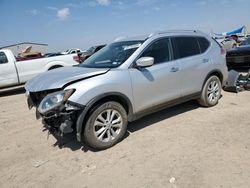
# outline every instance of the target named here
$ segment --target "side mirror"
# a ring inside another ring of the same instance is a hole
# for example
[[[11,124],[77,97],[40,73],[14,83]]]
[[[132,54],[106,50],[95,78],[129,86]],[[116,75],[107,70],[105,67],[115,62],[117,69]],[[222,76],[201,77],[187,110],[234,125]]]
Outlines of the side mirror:
[[[139,67],[149,67],[153,65],[154,63],[154,58],[152,57],[143,57],[139,58],[136,62],[136,66]]]

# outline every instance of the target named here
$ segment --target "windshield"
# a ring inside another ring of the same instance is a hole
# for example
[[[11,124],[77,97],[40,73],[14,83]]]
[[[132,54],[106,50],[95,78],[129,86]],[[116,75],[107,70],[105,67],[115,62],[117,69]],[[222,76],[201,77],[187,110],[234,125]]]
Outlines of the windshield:
[[[248,38],[240,44],[242,45],[240,46],[249,45],[250,45],[250,37]]]
[[[103,48],[92,56],[86,60],[81,64],[80,65],[81,67],[98,68],[114,68],[119,66],[125,62],[141,45],[144,41],[125,41],[123,42],[119,42],[113,43]]]

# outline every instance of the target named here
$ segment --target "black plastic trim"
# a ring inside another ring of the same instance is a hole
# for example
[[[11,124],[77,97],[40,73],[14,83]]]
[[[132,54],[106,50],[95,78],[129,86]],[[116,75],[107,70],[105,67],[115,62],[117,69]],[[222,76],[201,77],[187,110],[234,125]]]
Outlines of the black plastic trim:
[[[166,102],[156,106],[150,107],[152,108],[146,108],[148,109],[135,113],[137,114],[134,114],[132,121],[142,118],[142,117],[158,111],[174,106],[178,104],[180,104],[191,100],[198,99],[201,97],[201,92],[199,92],[186,96],[182,97],[169,101]]]
[[[84,105],[71,101],[68,100],[67,103],[78,108],[83,109],[85,108],[85,105]]]
[[[124,95],[120,93],[116,92],[109,92],[111,93],[106,93],[98,96],[93,99],[87,104],[83,110],[79,112],[76,124],[76,133],[77,139],[80,143],[82,140],[82,129],[84,126],[83,124],[88,113],[94,105],[97,102],[107,97],[111,96],[115,96],[122,97],[127,103],[129,108],[128,119],[129,122],[134,121],[152,113],[180,104],[186,102],[190,100],[199,99],[201,96],[201,92],[199,92],[186,96],[175,99],[171,101],[168,101],[164,103],[147,109],[136,113],[134,115],[132,105],[129,99]]]

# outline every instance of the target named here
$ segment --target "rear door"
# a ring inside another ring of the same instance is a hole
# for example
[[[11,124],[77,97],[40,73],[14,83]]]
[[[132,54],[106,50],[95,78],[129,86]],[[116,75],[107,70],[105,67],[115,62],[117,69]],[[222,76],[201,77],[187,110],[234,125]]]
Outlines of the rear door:
[[[133,68],[129,69],[131,77],[133,92],[135,107],[135,112],[141,111],[164,104],[164,103],[180,97],[180,81],[179,66],[178,61],[172,60],[172,51],[171,40],[168,38],[163,38],[155,41],[150,45],[146,49],[139,57],[154,57],[154,65],[150,67],[144,68]]]
[[[181,96],[185,96],[197,93],[201,91],[204,80],[204,79],[210,70],[212,66],[211,59],[208,52],[207,52],[210,45],[210,43],[207,39],[203,37],[187,36],[177,36],[173,38],[174,44],[175,59],[178,59],[180,63],[181,70],[180,72],[182,76],[181,79]]]
[[[18,79],[17,72],[15,66],[15,65],[12,59],[8,59],[6,54],[4,52],[0,52],[0,87],[4,87],[17,84],[18,83]]]

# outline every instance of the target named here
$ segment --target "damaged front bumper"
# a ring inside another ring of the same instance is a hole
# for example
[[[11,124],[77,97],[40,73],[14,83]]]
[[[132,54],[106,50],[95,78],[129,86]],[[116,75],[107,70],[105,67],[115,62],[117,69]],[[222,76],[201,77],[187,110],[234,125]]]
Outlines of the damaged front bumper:
[[[55,108],[52,108],[46,111],[42,110],[41,109],[41,105],[43,105],[45,97],[42,96],[45,96],[43,95],[48,96],[48,95],[40,93],[26,93],[27,99],[27,103],[30,110],[33,107],[37,108],[36,109],[36,118],[38,119],[42,118],[42,122],[44,126],[51,134],[59,136],[63,136],[65,134],[73,132],[75,128],[75,124],[77,120],[79,113],[84,110],[85,106],[73,102],[68,100],[66,101],[61,102],[60,104],[55,106]]]
[[[250,69],[248,73],[249,74],[243,75],[238,72],[234,70],[230,70],[229,73],[228,79],[226,83],[226,84],[223,89],[226,90],[224,91],[239,93],[237,92],[243,91],[245,90],[250,91]]]

